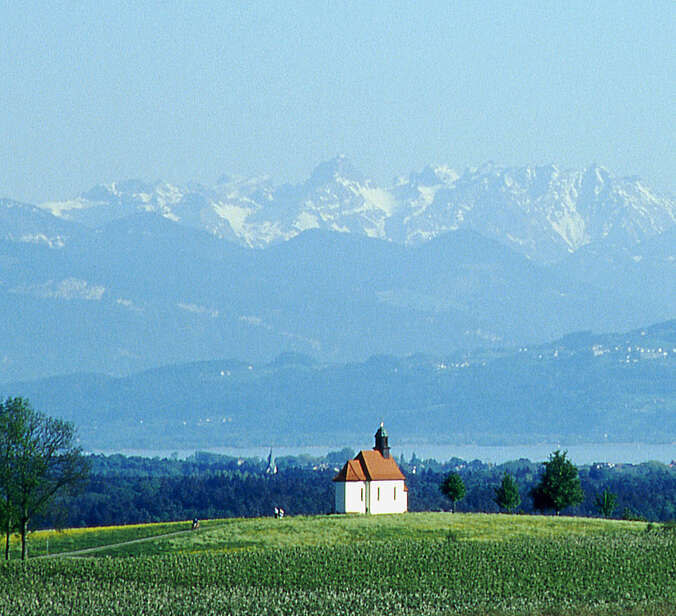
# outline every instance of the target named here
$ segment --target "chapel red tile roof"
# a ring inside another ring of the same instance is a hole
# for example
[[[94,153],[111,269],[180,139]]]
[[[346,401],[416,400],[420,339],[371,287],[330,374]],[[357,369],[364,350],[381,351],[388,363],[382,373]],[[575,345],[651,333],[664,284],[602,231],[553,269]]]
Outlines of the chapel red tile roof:
[[[393,457],[384,458],[380,451],[374,450],[363,450],[353,459],[348,461],[337,475],[333,478],[333,482],[360,481],[397,480],[406,480]]]
[[[361,465],[357,459],[353,459],[347,461],[341,470],[333,479],[334,482],[339,481],[339,482],[354,481],[366,481],[367,479],[364,471]]]

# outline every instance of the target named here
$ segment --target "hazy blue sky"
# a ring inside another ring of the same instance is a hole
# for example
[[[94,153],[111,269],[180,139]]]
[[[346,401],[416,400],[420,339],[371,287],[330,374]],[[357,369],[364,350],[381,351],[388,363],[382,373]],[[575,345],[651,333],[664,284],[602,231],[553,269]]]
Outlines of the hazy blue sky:
[[[584,2],[319,2],[95,2],[33,3],[0,1],[0,195],[30,202],[71,197],[97,183],[135,177],[150,180],[214,182],[221,173],[270,174],[276,183],[305,179],[317,163],[344,152],[365,174],[382,183],[431,163],[447,163],[459,169],[489,160],[508,165],[556,163],[568,168],[600,163],[621,175],[638,174],[659,189],[676,194],[676,1]]]

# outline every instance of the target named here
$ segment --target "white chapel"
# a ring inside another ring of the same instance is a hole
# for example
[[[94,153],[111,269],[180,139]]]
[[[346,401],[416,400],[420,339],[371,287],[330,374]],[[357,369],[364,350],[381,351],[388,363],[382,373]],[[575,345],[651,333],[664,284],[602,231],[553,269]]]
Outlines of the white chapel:
[[[402,513],[407,511],[407,502],[408,492],[404,476],[390,452],[387,434],[382,423],[375,435],[375,447],[371,450],[363,450],[353,459],[348,461],[333,479],[335,486],[335,512],[340,513],[364,513],[371,514]]]

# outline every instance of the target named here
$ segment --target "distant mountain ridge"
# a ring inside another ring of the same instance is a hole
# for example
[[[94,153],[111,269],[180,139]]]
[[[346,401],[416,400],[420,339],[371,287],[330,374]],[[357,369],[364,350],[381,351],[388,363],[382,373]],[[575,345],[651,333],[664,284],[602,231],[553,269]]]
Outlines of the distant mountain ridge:
[[[40,409],[77,422],[86,448],[182,449],[246,445],[345,445],[364,441],[363,427],[386,419],[388,428],[399,435],[398,443],[491,444],[553,442],[674,442],[676,438],[676,320],[624,333],[596,334],[581,331],[543,345],[449,353],[443,356],[417,354],[406,357],[374,356],[360,363],[323,363],[303,354],[285,354],[268,363],[217,360],[169,365],[121,378],[92,374],[76,374],[10,385],[12,391],[29,397]]]
[[[289,239],[311,228],[352,233],[405,244],[418,244],[450,231],[469,229],[499,241],[535,261],[545,263],[555,262],[591,243],[604,241],[625,247],[676,227],[676,199],[658,193],[637,177],[618,178],[597,164],[581,170],[561,170],[554,165],[508,168],[491,163],[459,173],[445,166],[433,166],[397,179],[391,187],[381,187],[357,170],[346,157],[340,156],[317,166],[307,181],[297,185],[274,186],[268,178],[235,178],[223,175],[213,188],[194,184],[182,188],[165,182],[150,183],[134,180],[97,186],[69,201],[47,202],[39,206],[60,218],[96,228],[138,212],[154,212],[180,224],[190,226],[244,246],[261,248]]]

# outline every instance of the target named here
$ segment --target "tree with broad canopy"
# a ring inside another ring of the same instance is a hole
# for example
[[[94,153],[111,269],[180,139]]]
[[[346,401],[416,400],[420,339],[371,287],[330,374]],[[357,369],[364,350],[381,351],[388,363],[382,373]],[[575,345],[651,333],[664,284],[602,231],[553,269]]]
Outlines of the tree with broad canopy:
[[[89,461],[83,456],[81,448],[75,445],[76,433],[72,423],[50,417],[33,409],[28,401],[17,396],[0,403],[0,517],[6,537],[4,558],[9,559],[9,536],[13,530],[18,530],[21,537],[21,559],[26,560],[27,552],[26,540],[29,524],[34,515],[44,510],[58,493],[75,490],[82,485],[89,473]]]
[[[464,483],[459,474],[451,472],[445,477],[440,487],[441,492],[451,501],[452,508],[452,512],[455,512],[455,508],[456,502],[464,498],[466,491]]]
[[[544,471],[539,483],[531,492],[535,509],[542,510],[553,509],[557,516],[565,508],[579,504],[584,501],[584,493],[582,489],[577,469],[570,460],[566,459],[567,451],[562,452],[558,450],[551,454],[549,460],[544,463]]]
[[[495,495],[494,500],[500,509],[511,512],[518,508],[521,503],[521,499],[519,494],[519,490],[517,482],[511,474],[505,472],[501,483],[499,487],[495,489]]]

